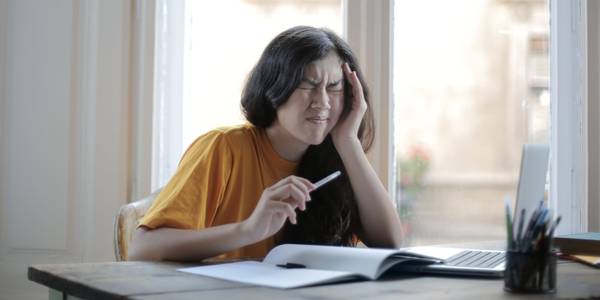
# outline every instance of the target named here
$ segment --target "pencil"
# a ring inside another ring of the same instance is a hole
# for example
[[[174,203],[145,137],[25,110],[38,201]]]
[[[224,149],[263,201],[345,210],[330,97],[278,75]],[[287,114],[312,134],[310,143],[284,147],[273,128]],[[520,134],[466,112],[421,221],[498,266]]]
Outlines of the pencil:
[[[510,205],[508,199],[508,197],[505,197],[505,204],[506,218],[507,238],[507,246],[509,249],[513,249],[514,245],[513,234],[513,224],[511,218],[511,212]]]

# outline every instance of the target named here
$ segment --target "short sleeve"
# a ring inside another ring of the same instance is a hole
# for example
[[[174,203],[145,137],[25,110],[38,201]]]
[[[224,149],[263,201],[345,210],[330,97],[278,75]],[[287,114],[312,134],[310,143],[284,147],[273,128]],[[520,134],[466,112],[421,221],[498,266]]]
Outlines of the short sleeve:
[[[223,132],[215,130],[200,137],[191,145],[185,153],[175,174],[159,194],[146,214],[141,220],[139,226],[144,226],[153,229],[161,227],[167,227],[185,229],[202,229],[212,226],[219,206],[222,202],[232,169],[233,157],[231,149]]]

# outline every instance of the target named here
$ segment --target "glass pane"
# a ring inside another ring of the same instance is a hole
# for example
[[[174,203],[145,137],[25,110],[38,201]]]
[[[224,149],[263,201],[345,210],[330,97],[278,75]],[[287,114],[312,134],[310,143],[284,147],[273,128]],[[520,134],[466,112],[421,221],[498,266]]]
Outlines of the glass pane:
[[[340,0],[317,1],[309,0],[294,0],[282,1],[260,0],[200,1],[189,0],[185,1],[185,32],[183,106],[183,150],[202,133],[219,126],[234,124],[240,124],[244,122],[240,109],[241,91],[247,75],[259,58],[265,46],[280,32],[297,25],[306,25],[329,28],[337,33],[342,35],[342,13]]]
[[[548,47],[549,10],[547,1],[474,0],[446,1],[400,1],[395,1],[394,46],[395,139],[397,167],[397,198],[399,211],[404,220],[409,242],[413,245],[499,239],[505,239],[503,198],[507,196],[515,198],[522,147],[523,143],[549,143]]]

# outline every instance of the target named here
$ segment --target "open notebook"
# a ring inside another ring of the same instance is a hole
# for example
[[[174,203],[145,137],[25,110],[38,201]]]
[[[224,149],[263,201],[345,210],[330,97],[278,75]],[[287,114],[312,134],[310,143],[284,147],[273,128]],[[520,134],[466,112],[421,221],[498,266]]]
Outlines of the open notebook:
[[[440,260],[424,255],[401,249],[381,249],[291,244],[285,244],[276,247],[270,251],[262,262],[252,261],[247,261],[179,269],[179,271],[243,283],[279,288],[292,288],[357,279],[374,280],[395,266],[403,264],[426,264],[439,263]]]
[[[285,244],[274,248],[270,251],[262,262],[248,261],[178,269],[180,271],[243,283],[279,288],[292,288],[352,280],[375,280],[385,273],[401,273],[410,272],[443,274],[457,276],[503,277],[504,267],[504,251],[426,246],[396,249],[384,249],[307,245]]]

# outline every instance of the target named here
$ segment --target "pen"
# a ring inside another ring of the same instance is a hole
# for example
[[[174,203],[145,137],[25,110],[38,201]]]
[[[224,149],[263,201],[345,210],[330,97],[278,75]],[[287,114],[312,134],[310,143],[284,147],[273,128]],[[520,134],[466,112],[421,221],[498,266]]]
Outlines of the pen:
[[[293,263],[287,262],[289,263],[283,264],[277,264],[277,266],[282,268],[291,269],[306,268],[306,266],[301,264]]]
[[[527,251],[528,247],[529,246],[532,239],[536,237],[533,236],[533,232],[537,223],[539,215],[540,214],[543,207],[543,201],[540,201],[539,205],[537,207],[532,213],[528,222],[523,238],[520,245],[521,247],[521,251]]]
[[[524,225],[524,221],[526,210],[527,209],[523,208],[521,210],[521,214],[520,214],[518,223],[517,236],[516,240],[517,244],[519,244],[521,240],[522,236],[523,227]],[[517,246],[518,249],[518,245]]]
[[[335,171],[335,172],[320,180],[313,185],[315,185],[315,189],[312,191],[316,190],[322,186],[333,180],[341,175],[341,171]]]
[[[548,234],[549,237],[553,237],[554,232],[556,228],[560,222],[561,220],[561,216],[559,215],[555,220],[553,224],[551,225],[550,230]]]
[[[505,205],[506,216],[507,236],[507,246],[509,249],[513,249],[514,245],[513,234],[513,223],[511,219],[511,211],[509,202],[508,197],[504,197]]]

